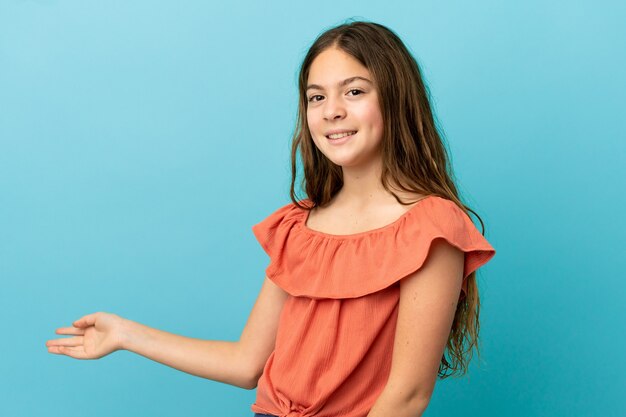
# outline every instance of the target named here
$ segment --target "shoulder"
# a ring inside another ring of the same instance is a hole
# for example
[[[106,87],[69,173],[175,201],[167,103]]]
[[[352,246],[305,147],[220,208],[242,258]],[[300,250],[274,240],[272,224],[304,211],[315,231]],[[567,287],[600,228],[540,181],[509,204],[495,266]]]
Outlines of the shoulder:
[[[310,201],[307,199],[298,201],[299,207],[296,203],[292,202],[280,206],[272,212],[266,215],[258,224],[262,224],[272,222],[279,222],[286,218],[292,217],[295,215],[301,215],[306,209],[302,207],[307,207],[310,205]]]
[[[276,248],[276,243],[280,241],[285,241],[290,230],[302,217],[306,211],[293,202],[281,206],[259,221],[252,226],[252,230],[255,236],[265,251],[271,256],[275,254]],[[297,202],[305,207],[307,204],[305,200]]]

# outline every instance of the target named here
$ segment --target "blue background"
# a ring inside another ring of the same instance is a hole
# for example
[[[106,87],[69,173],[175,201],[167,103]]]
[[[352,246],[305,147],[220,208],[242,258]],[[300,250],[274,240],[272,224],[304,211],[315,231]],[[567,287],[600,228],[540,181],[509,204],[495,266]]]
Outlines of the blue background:
[[[0,348],[0,416],[216,416],[248,416],[256,393],[185,374],[126,351],[92,362],[49,354],[44,341],[57,337],[53,331],[92,311],[108,311],[171,332],[197,338],[237,340],[260,288],[268,261],[250,228],[288,200],[289,146],[295,119],[297,69],[308,47],[320,32],[351,17],[380,22],[397,32],[417,58],[432,93],[435,111],[448,141],[463,198],[485,221],[487,238],[498,253],[478,274],[482,298],[481,320],[482,362],[474,361],[467,378],[440,381],[425,416],[626,416],[624,273],[626,266],[624,213],[626,58],[626,10],[616,2],[566,1],[494,1],[316,2],[30,1],[2,0],[0,7]]]

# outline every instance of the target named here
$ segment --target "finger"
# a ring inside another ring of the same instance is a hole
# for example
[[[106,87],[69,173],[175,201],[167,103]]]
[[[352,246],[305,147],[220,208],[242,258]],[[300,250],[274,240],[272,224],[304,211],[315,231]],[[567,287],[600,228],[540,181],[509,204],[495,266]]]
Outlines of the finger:
[[[90,314],[83,317],[73,322],[73,327],[83,328],[87,327],[92,326],[95,324],[96,318],[96,313],[92,314]]]
[[[66,347],[74,346],[78,346],[83,345],[83,340],[85,339],[81,336],[76,337],[66,338],[50,340],[46,342],[46,346],[68,346]]]
[[[51,353],[59,355],[64,355],[67,353],[63,352],[63,349],[67,349],[66,347],[60,346],[51,346],[49,347],[48,348],[48,352]]]
[[[85,329],[74,327],[63,327],[65,328],[60,328],[56,329],[55,333],[59,334],[72,335],[84,335],[85,331]]]
[[[82,347],[76,347],[58,346],[54,346],[49,348],[49,353],[61,354],[72,357],[78,359],[88,359]]]
[[[63,354],[58,350],[61,348],[58,346],[52,346],[48,347],[48,353],[58,354],[56,355]]]

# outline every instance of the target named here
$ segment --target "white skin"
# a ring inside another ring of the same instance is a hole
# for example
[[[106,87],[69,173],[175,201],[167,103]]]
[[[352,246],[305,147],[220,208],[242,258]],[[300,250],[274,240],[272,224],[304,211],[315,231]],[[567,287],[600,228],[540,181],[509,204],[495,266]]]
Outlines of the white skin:
[[[120,330],[123,319],[115,314],[105,313],[99,313],[86,316],[74,322],[72,327],[60,328],[56,330],[56,334],[71,335],[75,337],[47,341],[46,344],[50,353],[63,354],[79,359],[97,359],[109,354],[122,348]]]
[[[377,90],[370,72],[354,58],[340,49],[329,48],[319,54],[314,60],[310,68],[307,86],[315,85],[323,88],[309,88],[306,93],[308,102],[307,115],[308,126],[315,145],[330,161],[342,167],[344,184],[341,194],[362,201],[372,194],[378,194],[381,188],[379,179],[382,165],[380,153],[383,131],[383,120],[379,103]],[[330,130],[336,129],[356,130],[358,132],[347,142],[340,145],[333,145],[325,135]],[[363,77],[371,82],[357,79],[344,86],[338,84],[343,81],[353,77]]]
[[[315,145],[332,162],[342,167],[344,185],[327,208],[312,211],[318,218],[308,217],[319,226],[336,231],[342,227],[346,228],[344,234],[383,226],[398,218],[408,208],[399,204],[380,182],[382,163],[380,151],[383,131],[383,121],[376,88],[373,78],[367,69],[351,56],[335,48],[325,50],[316,57],[311,66],[307,85],[317,85],[306,92],[308,98],[307,121]],[[72,323],[71,327],[58,328],[55,333],[72,337],[47,340],[46,345],[50,353],[64,355],[79,359],[97,359],[121,349],[125,349],[187,373],[249,389],[254,388],[273,349],[280,315],[287,293],[266,277],[263,286],[239,340],[231,342],[195,339],[169,333],[143,325],[110,313],[100,312],[86,315]],[[358,131],[351,139],[340,145],[333,145],[325,135],[335,129]],[[361,77],[372,82],[357,79],[343,86],[338,83],[353,77]],[[402,197],[415,198],[416,196],[397,192]],[[442,356],[438,350],[434,356],[435,360]]]
[[[406,206],[401,206],[389,192],[383,188],[380,180],[382,168],[381,148],[384,124],[379,101],[379,94],[373,77],[365,66],[353,57],[342,50],[332,46],[320,53],[311,64],[307,84],[306,94],[308,105],[306,114],[309,130],[316,146],[327,158],[335,164],[341,166],[343,174],[343,186],[328,206],[329,210],[324,216],[325,209],[317,208],[310,215],[307,225],[311,226],[314,222],[336,230],[342,229],[344,234],[376,228],[390,223],[408,209]],[[336,145],[325,136],[330,130],[357,130],[355,135],[345,143]],[[393,183],[394,193],[406,198],[419,198],[419,195],[401,192]],[[354,77],[361,77],[365,79],[355,79],[344,85],[340,82]],[[314,220],[318,212],[320,220]]]
[[[315,58],[309,72],[308,85],[315,84],[321,87],[307,90],[307,97],[312,98],[307,109],[308,125],[316,145],[324,155],[343,169],[344,186],[336,198],[335,214],[340,214],[344,207],[348,216],[367,220],[365,207],[389,218],[398,217],[401,213],[397,203],[380,184],[381,161],[380,146],[382,140],[383,122],[374,81],[368,70],[352,57],[341,50],[327,49]],[[114,314],[100,312],[84,316],[73,323],[71,327],[58,328],[55,333],[74,337],[49,340],[45,343],[50,353],[67,355],[79,359],[97,359],[121,349],[129,349],[129,339],[137,339],[138,331],[135,324]],[[272,336],[253,346],[246,340],[259,340],[258,328],[270,326],[275,333],[275,319],[279,312],[279,307],[286,295],[271,283],[266,282],[270,296],[260,295],[258,313],[254,314],[242,337],[247,341],[241,350],[245,352],[257,349],[263,353],[258,361],[250,359],[257,371],[264,362],[262,358],[271,352]],[[331,145],[325,135],[331,129],[348,129],[358,131],[351,140],[340,146]],[[179,369],[183,368],[181,359],[174,360],[160,348],[160,358],[151,352],[143,353],[143,348],[135,350],[151,358]],[[157,337],[172,340],[172,347],[187,344],[188,339],[175,339],[160,332]],[[338,86],[339,82],[357,75],[371,81],[356,80],[344,86]],[[192,364],[185,363],[184,371],[198,373]],[[214,372],[204,371],[211,378],[215,377]],[[382,223],[389,223],[388,219],[382,219]],[[384,207],[393,207],[393,212]],[[228,379],[220,374],[221,380]],[[143,332],[150,331],[142,327]]]
[[[307,113],[308,126],[315,145],[329,160],[342,167],[343,187],[327,206],[314,208],[308,215],[307,226],[322,231],[332,230],[331,234],[349,234],[362,232],[390,224],[411,207],[401,205],[381,184],[382,159],[381,148],[384,125],[379,103],[379,92],[374,84],[358,79],[341,86],[342,81],[357,76],[374,81],[368,70],[350,55],[336,48],[330,48],[319,54],[311,65],[307,86],[318,86],[307,91],[308,104]],[[437,372],[451,328],[461,287],[464,257],[463,252],[439,239],[431,248],[428,262],[421,268],[401,280],[399,308],[393,352],[392,367],[387,385],[368,414],[368,417],[419,417],[426,408],[433,391]],[[351,139],[335,146],[325,135],[334,129],[358,131]],[[397,184],[391,183],[392,190],[404,200],[420,200],[423,196],[399,190]]]

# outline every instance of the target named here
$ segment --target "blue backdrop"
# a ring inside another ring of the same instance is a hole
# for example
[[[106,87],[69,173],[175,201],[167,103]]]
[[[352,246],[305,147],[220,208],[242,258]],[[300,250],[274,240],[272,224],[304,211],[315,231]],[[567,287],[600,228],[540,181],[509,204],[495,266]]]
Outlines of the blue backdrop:
[[[3,0],[0,4],[0,369],[0,415],[7,416],[118,416],[248,416],[256,393],[192,376],[123,351],[94,362],[48,354],[44,341],[57,337],[53,331],[90,312],[107,311],[171,332],[197,338],[237,340],[260,289],[268,259],[251,232],[251,226],[288,201],[289,145],[295,119],[297,69],[308,47],[320,32],[351,17],[377,21],[396,31],[419,60],[432,93],[435,110],[448,142],[463,198],[486,222],[486,237],[497,250],[496,258],[480,271],[482,362],[474,361],[468,377],[439,382],[425,416],[626,416],[625,311],[626,230],[624,218],[626,58],[626,8],[610,1],[496,1],[314,2],[95,1]]]

